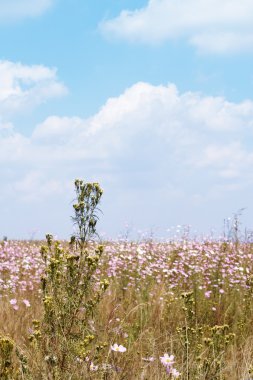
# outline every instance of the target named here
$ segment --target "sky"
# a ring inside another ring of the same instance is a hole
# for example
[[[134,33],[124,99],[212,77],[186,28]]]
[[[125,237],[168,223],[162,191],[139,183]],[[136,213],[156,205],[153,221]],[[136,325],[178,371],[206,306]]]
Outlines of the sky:
[[[20,239],[40,238],[49,232],[61,238],[68,238],[72,232],[71,220],[75,178],[99,182],[104,190],[99,225],[100,234],[108,238],[115,238],[129,233],[133,235],[152,234],[157,237],[168,238],[183,226],[189,226],[194,234],[222,233],[223,221],[243,208],[242,223],[252,230],[253,141],[253,0],[145,0],[0,0],[0,208],[0,235]]]

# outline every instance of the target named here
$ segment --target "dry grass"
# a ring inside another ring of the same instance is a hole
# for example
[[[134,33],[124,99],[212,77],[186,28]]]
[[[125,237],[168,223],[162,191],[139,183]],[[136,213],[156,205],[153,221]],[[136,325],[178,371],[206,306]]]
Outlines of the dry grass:
[[[95,344],[108,344],[96,357],[92,357],[88,363],[77,359],[66,378],[70,380],[89,379],[127,380],[144,379],[160,380],[174,377],[166,373],[166,368],[160,363],[160,357],[166,353],[175,355],[175,367],[181,374],[180,378],[186,380],[242,380],[249,379],[253,358],[253,333],[252,326],[253,318],[252,283],[245,288],[239,284],[231,287],[228,280],[222,283],[223,293],[212,295],[209,299],[200,287],[205,273],[198,273],[198,282],[195,275],[190,274],[187,280],[188,290],[185,284],[177,285],[172,291],[170,287],[171,283],[169,277],[158,283],[155,278],[149,277],[137,282],[135,286],[126,287],[127,266],[122,273],[111,278],[110,285],[90,321],[89,330],[95,337]],[[33,320],[42,318],[43,309],[40,295],[35,285],[35,290],[14,294],[20,309],[14,310],[9,300],[14,296],[3,296],[0,300],[0,335],[10,337],[27,356],[31,374],[26,378],[37,380],[44,379],[40,372],[41,363],[44,359],[29,340]],[[114,251],[119,250],[122,257],[128,255],[130,250],[136,250],[136,245],[122,249],[122,244],[114,244]],[[125,353],[114,352],[109,348],[115,343],[120,344],[127,348]],[[106,274],[108,270],[108,259],[105,258],[99,271]],[[245,258],[252,251],[252,246],[242,246]],[[31,302],[31,307],[27,307],[22,302],[25,298]],[[232,260],[232,265],[245,266],[244,262],[237,263]],[[45,379],[58,378],[51,375],[43,375]],[[220,272],[215,268],[217,276],[215,281],[219,280]],[[152,252],[160,248],[153,243]],[[91,360],[93,367],[94,371],[90,371]],[[14,358],[14,367],[18,362]],[[250,267],[249,279],[252,272]],[[107,366],[107,370],[101,370]],[[153,362],[148,360],[154,358]]]

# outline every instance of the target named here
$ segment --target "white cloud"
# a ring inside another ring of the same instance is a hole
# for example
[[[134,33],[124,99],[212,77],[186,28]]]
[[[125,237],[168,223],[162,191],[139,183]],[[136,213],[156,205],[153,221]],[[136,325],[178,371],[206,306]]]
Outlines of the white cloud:
[[[19,20],[24,18],[37,16],[41,14],[51,7],[54,1],[52,0],[0,0],[0,23],[5,23],[11,21]]]
[[[77,177],[98,181],[107,188],[105,192],[109,216],[114,227],[123,219],[138,212],[137,224],[145,219],[145,226],[152,214],[150,225],[160,224],[161,214],[171,215],[175,213],[185,223],[185,216],[188,211],[188,220],[192,222],[190,217],[196,205],[207,203],[212,199],[227,203],[228,194],[242,193],[246,189],[252,187],[253,177],[252,171],[253,157],[252,137],[253,133],[253,102],[248,100],[238,103],[233,103],[222,97],[213,97],[194,92],[180,93],[174,84],[156,86],[140,82],[127,89],[118,97],[110,98],[96,114],[89,118],[50,116],[36,126],[30,136],[25,136],[17,131],[10,121],[0,122],[0,146],[1,188],[0,201],[7,198],[12,199],[14,206],[25,201],[25,210],[32,215],[33,205],[39,203],[41,208],[41,214],[48,223],[49,216],[43,208],[43,202],[50,202],[62,212],[61,208],[57,206],[63,199],[70,202],[73,179]],[[239,199],[233,210],[242,206]],[[0,110],[5,99],[0,101]],[[20,216],[24,212],[21,206]]]
[[[122,169],[132,171],[141,177],[147,174],[162,175],[165,170],[205,171],[209,168],[215,171],[217,176],[229,179],[243,177],[250,175],[253,155],[250,149],[245,144],[245,140],[252,138],[253,128],[253,102],[248,100],[240,103],[232,103],[221,97],[207,97],[200,93],[188,92],[180,94],[175,85],[171,84],[167,86],[156,86],[140,82],[131,87],[118,97],[109,99],[97,114],[89,118],[51,116],[36,126],[31,136],[26,137],[16,132],[10,125],[7,129],[8,133],[0,139],[0,162],[8,160],[30,163],[39,167],[53,167],[61,169],[62,162],[66,167],[73,162],[86,164],[87,172],[92,173],[94,166],[98,172],[105,174],[105,167],[117,176]]]
[[[13,135],[3,138],[0,139],[0,159],[1,163],[5,163],[18,162],[19,159],[24,160],[25,156],[25,152],[28,147],[29,149],[29,139],[25,138],[23,135],[16,132]]]
[[[37,201],[45,198],[49,196],[51,197],[55,195],[58,196],[64,192],[67,188],[66,184],[63,184],[62,181],[55,179],[49,179],[39,171],[34,170],[25,174],[23,178],[19,180],[14,181],[12,189],[15,193],[19,193],[21,199],[27,201]]]
[[[247,151],[240,142],[231,142],[226,145],[222,145],[217,142],[215,145],[207,145],[204,150],[203,159],[197,165],[201,167],[210,167],[216,169],[219,176],[225,178],[229,179],[240,178],[251,178],[250,169],[253,164],[253,151]]]
[[[66,87],[60,82],[58,81],[56,69],[52,69],[41,65],[36,65],[30,66],[8,61],[0,61],[0,81],[1,85],[0,90],[0,114],[2,118],[7,116],[10,117],[17,111],[21,111],[27,108],[31,108],[40,104],[51,98],[64,95],[67,91]]]
[[[220,30],[220,32],[206,33],[205,32],[194,35],[189,40],[192,45],[196,46],[199,51],[205,53],[216,53],[220,54],[229,53],[234,53],[248,51],[253,51],[253,27],[252,32],[246,33],[238,31],[237,33],[233,32]]]
[[[235,0],[184,0],[180,1],[168,0],[149,0],[145,7],[131,11],[124,10],[118,17],[106,21],[101,24],[102,31],[107,35],[126,39],[133,42],[156,43],[174,39],[183,38],[202,52],[217,53],[230,53],[232,52],[253,50],[253,4],[252,0],[243,0],[239,1]]]

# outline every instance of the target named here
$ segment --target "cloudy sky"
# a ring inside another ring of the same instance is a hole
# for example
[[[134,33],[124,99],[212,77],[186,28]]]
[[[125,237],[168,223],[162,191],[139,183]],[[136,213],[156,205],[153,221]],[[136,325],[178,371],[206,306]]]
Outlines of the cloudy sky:
[[[71,233],[71,203],[74,197],[73,182],[75,178],[99,182],[104,190],[100,229],[108,237],[116,237],[128,228],[132,231],[153,231],[156,236],[169,237],[171,227],[190,224],[193,231],[206,234],[213,228],[221,232],[223,220],[245,207],[243,222],[252,229],[253,198],[253,0],[247,0],[114,0],[0,0],[0,189],[0,235],[16,238],[42,237],[48,231],[60,237],[68,237]]]

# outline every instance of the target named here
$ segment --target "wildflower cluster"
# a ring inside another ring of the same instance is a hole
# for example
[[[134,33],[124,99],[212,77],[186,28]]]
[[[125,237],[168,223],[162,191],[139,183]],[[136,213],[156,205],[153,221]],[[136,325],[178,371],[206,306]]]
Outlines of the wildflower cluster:
[[[159,243],[151,240],[132,242],[126,240],[104,242],[103,246],[96,243],[96,226],[98,219],[98,206],[103,192],[97,183],[88,184],[76,179],[75,183],[76,197],[73,221],[76,228],[70,242],[56,241],[50,233],[46,237],[46,243],[5,241],[0,242],[0,319],[1,323],[0,352],[0,378],[11,380],[41,380],[48,379],[61,380],[86,378],[91,380],[123,378],[129,380],[136,378],[151,379],[155,378],[213,380],[246,378],[252,371],[253,338],[252,333],[253,293],[253,252],[251,243],[220,241],[201,242],[184,240]],[[174,355],[164,353],[165,347],[169,347]],[[179,359],[175,366],[175,356]],[[27,330],[30,334],[28,342]]]
[[[177,370],[178,369],[174,368],[175,359],[174,355],[168,355],[168,353],[165,353],[164,355],[160,357],[160,360],[164,367],[165,367],[167,374],[171,376],[172,380],[173,379],[179,378],[180,374]]]

